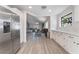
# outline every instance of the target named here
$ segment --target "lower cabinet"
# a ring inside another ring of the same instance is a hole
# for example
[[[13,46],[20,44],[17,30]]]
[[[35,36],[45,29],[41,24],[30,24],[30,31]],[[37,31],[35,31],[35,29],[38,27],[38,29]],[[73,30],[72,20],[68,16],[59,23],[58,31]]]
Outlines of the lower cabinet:
[[[71,34],[57,31],[53,31],[52,34],[52,38],[60,45],[67,51],[72,54],[78,54],[79,52],[79,37]]]
[[[69,42],[70,50],[69,48],[70,53],[75,53],[75,54],[79,53],[79,37],[75,36],[69,36],[68,38],[71,40],[69,41],[70,43]]]

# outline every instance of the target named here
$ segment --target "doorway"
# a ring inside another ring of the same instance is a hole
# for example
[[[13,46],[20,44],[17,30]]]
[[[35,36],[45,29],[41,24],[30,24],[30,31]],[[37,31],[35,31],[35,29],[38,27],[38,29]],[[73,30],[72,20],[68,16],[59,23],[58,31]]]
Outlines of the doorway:
[[[41,34],[42,26],[43,23],[42,22],[38,20],[38,18],[30,14],[27,14],[27,34],[26,32],[27,36],[27,41],[31,40],[32,41],[38,40],[39,38],[40,37],[41,37],[42,32]]]
[[[47,36],[48,39],[50,39],[50,16],[42,16],[45,17],[46,21],[44,22],[45,36]],[[46,31],[47,30],[47,31]],[[46,33],[47,32],[47,33]]]

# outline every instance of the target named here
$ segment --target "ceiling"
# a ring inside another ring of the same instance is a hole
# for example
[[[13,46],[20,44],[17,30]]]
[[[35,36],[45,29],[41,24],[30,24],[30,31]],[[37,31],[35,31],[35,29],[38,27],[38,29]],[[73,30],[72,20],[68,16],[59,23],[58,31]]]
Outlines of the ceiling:
[[[10,13],[11,14],[15,14],[13,12],[1,6],[0,7],[0,12]]]
[[[31,9],[27,8],[30,6],[28,5],[7,5],[12,8],[17,8],[22,11],[29,11],[39,16],[49,16],[51,14],[55,14],[55,15],[61,12],[66,8],[70,5],[46,5],[46,8],[44,9],[41,8],[42,5],[30,5],[33,7]],[[48,12],[49,9],[51,9],[51,12]]]
[[[41,24],[42,22],[39,21],[38,18],[35,17],[29,14],[27,14],[27,22],[32,25],[37,23]]]
[[[40,18],[40,21],[44,22],[46,20],[45,17],[42,16],[47,16],[56,15],[60,13],[68,7],[70,5],[7,5],[12,8],[17,8],[21,11],[27,11],[32,13],[36,15]],[[29,8],[27,7],[32,6],[32,8]],[[43,7],[43,8],[40,7],[44,6]],[[51,10],[51,12],[48,11]]]

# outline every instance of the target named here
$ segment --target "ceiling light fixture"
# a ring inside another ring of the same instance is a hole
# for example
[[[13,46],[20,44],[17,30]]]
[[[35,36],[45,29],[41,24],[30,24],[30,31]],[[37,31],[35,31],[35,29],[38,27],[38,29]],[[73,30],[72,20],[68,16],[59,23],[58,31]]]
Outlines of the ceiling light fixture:
[[[50,10],[49,8],[49,12],[52,12],[51,8]]]
[[[30,9],[33,7],[31,6],[27,7]]]
[[[48,7],[46,6],[41,6],[42,9],[46,9]]]

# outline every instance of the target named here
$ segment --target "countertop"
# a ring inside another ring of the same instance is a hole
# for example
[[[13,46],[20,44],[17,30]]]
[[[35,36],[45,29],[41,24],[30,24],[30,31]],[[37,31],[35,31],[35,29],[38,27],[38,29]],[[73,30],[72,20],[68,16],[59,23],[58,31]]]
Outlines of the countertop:
[[[59,30],[53,30],[51,31],[60,32],[65,33],[77,36],[79,37],[79,32],[75,31],[71,31]]]

